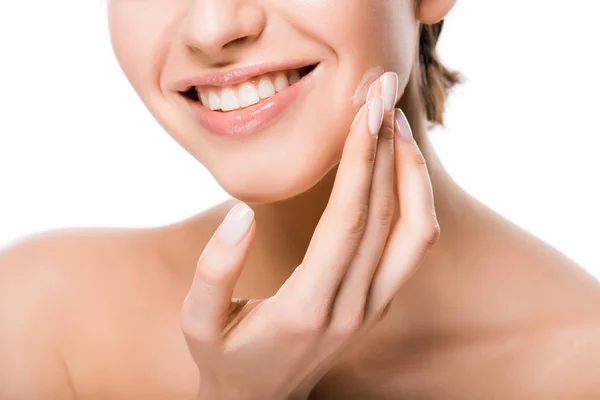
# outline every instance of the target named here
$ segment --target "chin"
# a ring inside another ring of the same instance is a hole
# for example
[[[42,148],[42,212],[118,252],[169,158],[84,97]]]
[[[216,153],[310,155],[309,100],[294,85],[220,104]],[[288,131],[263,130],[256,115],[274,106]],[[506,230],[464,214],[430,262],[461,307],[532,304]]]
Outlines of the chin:
[[[248,204],[262,204],[278,202],[293,198],[309,190],[322,180],[338,162],[324,162],[324,160],[306,159],[293,162],[288,161],[284,164],[263,163],[252,165],[248,165],[244,168],[220,164],[213,169],[208,168],[211,173],[220,186],[231,196]]]

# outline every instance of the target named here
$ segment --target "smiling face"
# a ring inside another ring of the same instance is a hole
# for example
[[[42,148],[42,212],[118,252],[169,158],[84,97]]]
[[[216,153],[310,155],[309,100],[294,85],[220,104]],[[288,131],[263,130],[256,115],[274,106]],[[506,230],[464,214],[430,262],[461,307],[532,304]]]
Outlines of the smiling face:
[[[401,93],[408,82],[416,51],[417,29],[413,0],[143,0],[109,0],[109,22],[114,51],[124,72],[146,106],[169,134],[209,170],[221,186],[233,197],[249,203],[272,202],[292,197],[312,187],[339,161],[349,126],[359,106],[351,100],[366,73],[378,67],[399,73]]]

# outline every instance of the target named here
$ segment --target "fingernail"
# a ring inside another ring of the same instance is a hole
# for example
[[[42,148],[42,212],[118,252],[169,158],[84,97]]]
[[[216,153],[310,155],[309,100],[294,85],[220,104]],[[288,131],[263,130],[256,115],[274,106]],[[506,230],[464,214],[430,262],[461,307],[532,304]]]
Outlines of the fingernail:
[[[378,79],[377,79],[371,84],[367,93],[367,102],[375,95],[374,91],[375,91],[377,85],[381,83],[381,78],[380,78]]]
[[[383,119],[383,101],[381,97],[377,96],[370,101],[368,120],[368,124],[369,130],[372,135],[377,136],[381,127]]]
[[[351,129],[353,128],[356,123],[360,118],[360,117],[364,112],[364,111],[368,105],[368,103],[365,103],[359,110],[356,115],[351,125]]]
[[[409,123],[404,113],[400,108],[396,108],[395,117],[395,125],[396,133],[403,139],[408,141],[412,140],[413,136],[411,128]]]
[[[239,202],[229,211],[224,220],[219,227],[217,233],[218,240],[226,245],[233,246],[238,244],[245,235],[250,227],[254,218],[254,212],[249,206],[242,202]]]
[[[390,112],[392,111],[395,105],[398,89],[398,75],[394,72],[387,72],[381,77],[382,83],[382,95],[384,106],[385,111]]]

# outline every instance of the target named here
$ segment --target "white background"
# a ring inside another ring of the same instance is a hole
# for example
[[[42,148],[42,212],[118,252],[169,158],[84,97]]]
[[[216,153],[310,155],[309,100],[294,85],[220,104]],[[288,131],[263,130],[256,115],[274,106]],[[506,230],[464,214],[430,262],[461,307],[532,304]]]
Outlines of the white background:
[[[37,231],[71,226],[154,226],[183,219],[227,198],[203,167],[184,151],[155,123],[124,78],[112,54],[106,26],[104,0],[0,1],[0,248],[15,239]],[[461,71],[468,80],[452,94],[448,107],[446,129],[431,132],[435,145],[450,173],[473,195],[518,224],[553,245],[600,278],[600,254],[598,247],[600,216],[598,137],[600,130],[597,122],[600,88],[599,0],[550,1],[546,0],[460,0],[447,21],[440,45],[444,62]]]

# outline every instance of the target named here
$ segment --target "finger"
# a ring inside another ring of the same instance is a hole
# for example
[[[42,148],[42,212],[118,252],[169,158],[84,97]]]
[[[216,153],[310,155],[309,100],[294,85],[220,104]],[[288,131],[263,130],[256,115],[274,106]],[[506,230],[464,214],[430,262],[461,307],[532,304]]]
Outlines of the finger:
[[[397,186],[400,209],[400,217],[393,228],[381,259],[380,265],[375,274],[370,290],[368,302],[368,313],[379,314],[394,297],[399,288],[416,268],[426,253],[439,238],[440,230],[435,211],[433,192],[428,170],[423,156],[416,142],[413,138],[410,126],[403,112],[397,108],[396,113],[395,160],[397,175]]]
[[[364,234],[357,251],[343,279],[334,301],[330,330],[336,333],[351,333],[359,327],[362,323],[365,312],[365,305],[370,285],[384,248],[390,231],[393,216],[397,208],[394,183],[395,177],[394,152],[394,106],[398,90],[398,75],[393,72],[387,72],[381,76],[380,90],[384,101],[385,110],[383,123],[379,135],[377,152],[372,181],[368,219]]]
[[[334,185],[328,204],[316,228],[302,263],[277,293],[286,300],[284,307],[297,309],[303,313],[312,312],[313,316],[326,318],[329,313],[332,299],[350,261],[353,257],[366,225],[372,176],[377,144],[377,136],[383,120],[383,102],[380,96],[373,95],[358,113],[355,121],[350,130],[338,168]]]
[[[255,231],[254,212],[250,207],[239,201],[229,212],[205,248],[198,261],[190,290],[183,304],[181,315],[181,327],[185,334],[198,341],[213,341],[219,338],[229,319],[230,315],[233,291],[247,257]]]

